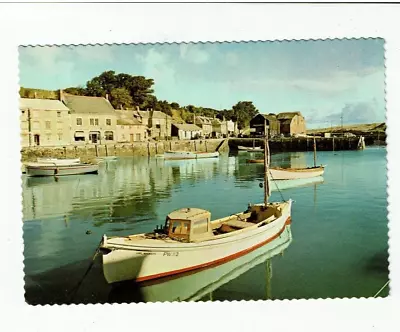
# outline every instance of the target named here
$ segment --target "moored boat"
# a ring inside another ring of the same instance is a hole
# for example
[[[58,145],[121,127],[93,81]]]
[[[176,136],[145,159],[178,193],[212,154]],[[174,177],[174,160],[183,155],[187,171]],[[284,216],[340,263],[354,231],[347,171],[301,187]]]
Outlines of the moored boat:
[[[60,165],[54,165],[37,163],[35,164],[31,163],[31,164],[26,165],[26,174],[29,176],[57,176],[78,175],[83,174],[98,173],[99,165],[95,164],[82,164]]]
[[[199,152],[179,151],[166,151],[164,154],[164,159],[167,160],[174,160],[191,159],[195,159],[214,158],[218,158],[219,156],[219,152]]]
[[[238,146],[238,150],[240,151],[249,152],[262,152],[263,150],[263,148],[261,147],[250,147],[242,146]]]
[[[49,158],[37,158],[37,163],[43,164],[60,165],[66,165],[79,164],[81,163],[80,158],[68,159]]]
[[[211,221],[211,212],[198,208],[183,208],[172,212],[167,216],[165,224],[151,232],[120,237],[110,237],[104,234],[100,247],[102,253],[103,271],[106,281],[112,283],[128,280],[133,280],[141,282],[178,274],[224,263],[244,255],[270,242],[281,234],[291,219],[291,212],[292,200],[277,202],[267,202],[270,195],[270,188],[268,176],[269,152],[267,137],[265,137],[265,157],[267,161],[264,165],[264,202],[260,204],[249,204],[248,208],[244,211]]]

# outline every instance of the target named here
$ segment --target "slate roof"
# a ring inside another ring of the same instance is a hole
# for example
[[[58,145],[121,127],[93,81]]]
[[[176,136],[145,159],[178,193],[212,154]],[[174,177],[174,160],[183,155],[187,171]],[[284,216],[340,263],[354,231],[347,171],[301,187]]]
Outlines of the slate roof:
[[[62,102],[57,100],[43,99],[20,98],[20,109],[46,110],[65,111],[65,110],[69,111],[69,110]]]
[[[85,113],[106,114],[116,114],[114,109],[108,100],[102,97],[77,96],[64,93],[63,99],[67,107],[71,109],[72,112],[79,113]]]
[[[143,125],[140,121],[135,118],[118,118],[117,121],[117,125]]]
[[[201,128],[196,125],[192,124],[190,124],[184,123],[186,124],[173,123],[172,125],[179,129],[179,130],[188,131],[201,131]]]
[[[261,116],[270,121],[278,121],[277,116],[273,114],[261,114],[261,113],[255,116],[257,116],[261,115]]]
[[[215,119],[203,116],[197,116],[195,117],[196,121],[196,125],[198,123],[202,125],[205,124],[212,124],[212,121]]]
[[[295,116],[297,115],[301,116],[301,113],[299,112],[282,112],[284,113],[280,113],[277,115],[277,119],[280,120],[287,119],[291,119]]]
[[[168,115],[167,114],[160,111],[153,111],[153,118],[156,119],[166,119],[171,120],[172,118]],[[135,114],[141,117],[146,118],[150,118],[151,112],[149,111],[139,111],[135,110],[134,113]]]

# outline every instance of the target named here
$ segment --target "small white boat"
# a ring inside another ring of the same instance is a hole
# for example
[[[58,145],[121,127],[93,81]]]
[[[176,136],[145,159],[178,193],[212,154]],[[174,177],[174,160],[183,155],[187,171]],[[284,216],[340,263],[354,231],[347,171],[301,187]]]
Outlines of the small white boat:
[[[118,157],[116,156],[105,156],[103,157],[98,157],[94,158],[97,159],[95,160],[99,162],[106,161],[114,161],[118,160]]]
[[[39,164],[41,163],[34,164],[32,163],[27,165],[26,166],[26,172],[27,176],[58,176],[75,175],[95,173],[98,173],[99,166],[94,164],[83,164],[61,165]]]
[[[324,175],[325,165],[320,166],[305,168],[270,168],[270,176],[275,180],[282,180],[303,179],[317,177]]]
[[[263,148],[261,147],[252,147],[238,146],[238,150],[240,151],[253,152],[262,152],[263,150]]]
[[[219,152],[198,152],[178,151],[166,151],[164,154],[164,159],[167,160],[174,160],[191,159],[195,159],[214,158],[218,158],[219,156]]]
[[[81,163],[80,158],[68,159],[49,158],[37,158],[37,163],[45,164],[58,165],[66,165],[79,164]]]
[[[227,262],[244,255],[270,242],[279,236],[291,219],[291,212],[292,200],[269,203],[268,199],[271,190],[267,174],[269,161],[264,166],[264,200],[262,204],[249,205],[247,210],[218,219],[212,221],[210,211],[197,208],[183,208],[170,213],[167,217],[164,225],[152,232],[119,237],[121,236],[109,237],[105,234],[99,247],[102,253],[103,271],[106,281],[112,283],[128,280],[133,280],[140,282],[196,270]],[[269,156],[268,141],[265,136],[265,146],[266,156]]]

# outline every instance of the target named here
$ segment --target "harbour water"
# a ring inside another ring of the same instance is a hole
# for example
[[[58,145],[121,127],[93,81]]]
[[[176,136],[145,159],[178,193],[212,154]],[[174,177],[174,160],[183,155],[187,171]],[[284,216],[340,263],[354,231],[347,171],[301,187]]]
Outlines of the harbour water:
[[[227,264],[158,283],[139,285],[131,282],[115,288],[107,285],[102,274],[99,257],[78,289],[74,288],[82,278],[103,235],[123,235],[150,231],[164,222],[167,213],[182,207],[199,207],[211,211],[213,219],[244,210],[248,203],[257,203],[263,200],[263,190],[259,185],[263,178],[263,164],[246,164],[246,159],[262,157],[256,154],[242,153],[234,155],[222,155],[219,159],[175,161],[166,161],[157,158],[125,157],[102,164],[99,175],[89,175],[54,178],[23,178],[23,221],[26,301],[32,304],[61,303],[75,302],[81,303],[191,300],[240,300],[350,297],[371,297],[388,281],[388,241],[386,187],[386,148],[368,148],[362,151],[318,152],[318,163],[327,165],[324,177],[305,181],[282,182],[273,188],[271,200],[294,199],[291,227],[280,237],[266,246]],[[313,164],[313,152],[273,154],[271,160],[273,165],[299,167]],[[389,290],[387,286],[379,296],[387,296]]]

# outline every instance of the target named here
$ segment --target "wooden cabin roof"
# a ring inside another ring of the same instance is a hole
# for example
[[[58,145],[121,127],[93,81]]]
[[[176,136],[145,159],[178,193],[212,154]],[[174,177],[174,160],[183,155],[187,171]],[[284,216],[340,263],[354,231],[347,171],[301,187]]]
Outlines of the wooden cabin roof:
[[[209,211],[198,208],[184,208],[171,212],[168,216],[168,218],[172,219],[185,220],[189,220],[196,219],[203,216],[207,215],[207,216],[211,215]]]

